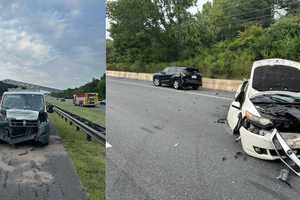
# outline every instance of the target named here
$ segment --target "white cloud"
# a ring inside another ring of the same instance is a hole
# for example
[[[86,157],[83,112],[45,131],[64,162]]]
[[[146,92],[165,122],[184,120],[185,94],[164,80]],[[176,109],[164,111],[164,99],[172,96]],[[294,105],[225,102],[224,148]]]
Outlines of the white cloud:
[[[104,38],[104,29],[102,13],[104,13],[104,1],[89,1],[69,0],[67,1],[55,0],[39,2],[31,1],[28,3],[21,1],[12,1],[9,3],[0,3],[0,80],[8,78],[28,82],[40,84],[47,86],[60,88],[73,87],[85,82],[95,76],[97,77],[105,70],[105,49],[102,41]],[[98,5],[103,11],[99,12]],[[77,79],[81,76],[81,80]]]
[[[46,73],[39,72],[38,67],[42,64],[49,62],[49,60],[53,59],[53,55],[51,55],[51,46],[41,39],[39,35],[27,32],[23,30],[19,27],[20,22],[16,19],[4,20],[0,18],[0,73],[0,80],[8,78],[18,80],[29,81],[35,77],[40,77],[39,81],[40,80],[45,80],[49,79]]]
[[[0,49],[1,47],[0,56],[0,62],[6,61],[15,64],[30,65],[34,65],[41,64],[47,62],[51,58],[50,51],[50,46],[39,38],[38,35],[34,35],[24,31],[20,31],[16,29],[5,29],[0,27]]]
[[[75,9],[71,11],[71,16],[76,17],[80,15],[80,10],[76,9]]]

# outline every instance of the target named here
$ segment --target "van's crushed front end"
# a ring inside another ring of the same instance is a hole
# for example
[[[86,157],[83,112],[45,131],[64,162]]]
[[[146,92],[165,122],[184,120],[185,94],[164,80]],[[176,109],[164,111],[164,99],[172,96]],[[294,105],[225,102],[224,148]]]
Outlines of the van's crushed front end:
[[[10,144],[14,144],[32,140],[43,143],[47,143],[48,137],[48,133],[49,129],[47,120],[40,120],[43,118],[39,112],[30,110],[11,109],[6,111],[6,112],[2,114],[0,124],[0,139]]]

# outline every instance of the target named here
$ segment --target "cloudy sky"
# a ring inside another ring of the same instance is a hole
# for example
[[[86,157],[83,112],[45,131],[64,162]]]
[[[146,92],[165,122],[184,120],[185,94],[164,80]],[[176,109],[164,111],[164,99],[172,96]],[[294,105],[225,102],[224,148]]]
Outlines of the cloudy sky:
[[[0,80],[7,79],[11,79],[44,85],[61,89],[78,86],[90,81],[93,77],[97,78],[105,71],[105,5],[104,0],[18,0],[0,0]]]

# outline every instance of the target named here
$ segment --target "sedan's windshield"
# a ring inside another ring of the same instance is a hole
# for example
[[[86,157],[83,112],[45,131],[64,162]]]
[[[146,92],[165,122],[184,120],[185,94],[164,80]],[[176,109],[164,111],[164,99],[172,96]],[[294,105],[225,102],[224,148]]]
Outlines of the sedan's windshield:
[[[270,103],[287,104],[300,104],[300,97],[295,95],[279,94],[263,94],[265,95],[260,95],[253,98],[250,100],[254,103]]]
[[[12,109],[23,109],[28,110],[39,111],[43,110],[44,104],[44,100],[42,95],[36,94],[8,94],[3,97],[3,100],[1,108],[5,110]]]

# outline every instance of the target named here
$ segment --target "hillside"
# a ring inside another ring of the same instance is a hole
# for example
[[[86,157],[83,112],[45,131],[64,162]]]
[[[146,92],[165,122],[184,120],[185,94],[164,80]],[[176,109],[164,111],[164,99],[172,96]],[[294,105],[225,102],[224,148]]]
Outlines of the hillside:
[[[16,88],[16,86],[2,82],[1,80],[0,83],[0,96],[2,96],[2,95],[6,90],[7,92],[9,88]]]
[[[59,98],[73,98],[73,95],[76,93],[88,93],[86,92],[94,93],[98,93],[100,98],[103,99],[105,99],[105,86],[106,88],[105,74],[100,78],[102,79],[94,79],[84,85],[77,88],[69,88],[65,90],[59,92],[55,92],[51,93],[51,96]]]
[[[41,90],[49,92],[57,92],[61,91],[61,90],[53,88],[43,86],[35,84],[27,83],[19,81],[17,81],[9,79],[6,79],[2,81],[3,83],[15,86],[16,87],[24,88],[28,89],[32,89]]]

